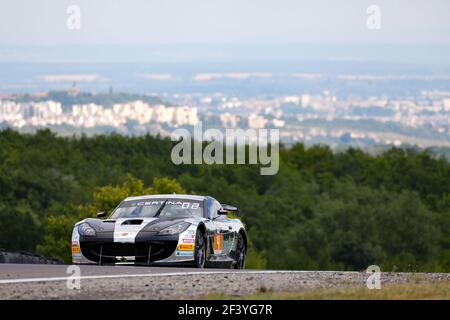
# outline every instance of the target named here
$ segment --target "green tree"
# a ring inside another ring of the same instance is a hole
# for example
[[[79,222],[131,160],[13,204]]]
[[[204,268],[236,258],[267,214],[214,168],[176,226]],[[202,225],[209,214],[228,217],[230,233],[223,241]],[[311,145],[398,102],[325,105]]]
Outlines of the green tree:
[[[83,219],[91,217],[95,217],[97,212],[104,210],[110,212],[125,198],[131,196],[135,196],[175,192],[178,193],[185,193],[185,191],[176,180],[167,178],[154,178],[152,186],[146,188],[142,181],[130,175],[127,175],[124,182],[120,185],[116,186],[107,186],[98,188],[94,193],[93,197],[94,201],[90,204],[77,206],[72,208],[71,212],[66,212],[62,214],[50,214],[46,220],[46,233],[43,243],[37,246],[37,251],[49,257],[60,259],[67,263],[71,262],[71,250],[70,252],[72,230],[75,223]]]

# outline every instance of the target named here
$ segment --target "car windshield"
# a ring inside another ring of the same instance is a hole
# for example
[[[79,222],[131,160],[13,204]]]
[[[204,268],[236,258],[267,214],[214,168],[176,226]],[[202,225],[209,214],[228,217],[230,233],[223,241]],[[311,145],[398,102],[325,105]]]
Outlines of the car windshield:
[[[165,198],[155,199],[146,199],[135,201],[124,201],[116,208],[110,217],[110,219],[126,218],[143,218],[159,216],[160,217],[187,217],[194,216],[203,217],[203,202],[199,200],[200,201],[189,199],[177,199]]]

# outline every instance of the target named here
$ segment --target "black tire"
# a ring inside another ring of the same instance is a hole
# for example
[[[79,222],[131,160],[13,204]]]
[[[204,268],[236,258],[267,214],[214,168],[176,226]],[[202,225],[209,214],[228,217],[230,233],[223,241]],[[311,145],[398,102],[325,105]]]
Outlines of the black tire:
[[[206,246],[207,244],[204,236],[202,231],[199,228],[196,233],[195,242],[195,248],[194,252],[195,266],[197,268],[204,268],[206,263]]]
[[[241,233],[238,234],[237,249],[236,248],[237,255],[236,262],[234,266],[235,269],[245,269],[246,251],[247,248],[246,247],[245,241]]]

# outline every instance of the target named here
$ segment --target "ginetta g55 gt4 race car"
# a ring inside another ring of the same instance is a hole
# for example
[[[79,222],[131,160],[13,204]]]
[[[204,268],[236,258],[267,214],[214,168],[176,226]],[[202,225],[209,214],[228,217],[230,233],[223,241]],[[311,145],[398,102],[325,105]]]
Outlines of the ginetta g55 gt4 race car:
[[[206,196],[180,195],[151,195],[147,196],[131,197],[124,199],[106,220],[89,218],[75,224],[72,235],[72,258],[74,264],[131,264],[142,265],[175,264],[189,264],[201,268],[206,266],[229,267],[240,269],[244,269],[247,247],[247,238],[246,231],[240,220],[227,218],[227,211],[238,212],[236,207],[228,205],[222,205],[212,197]],[[100,212],[98,218],[105,217],[106,213]]]

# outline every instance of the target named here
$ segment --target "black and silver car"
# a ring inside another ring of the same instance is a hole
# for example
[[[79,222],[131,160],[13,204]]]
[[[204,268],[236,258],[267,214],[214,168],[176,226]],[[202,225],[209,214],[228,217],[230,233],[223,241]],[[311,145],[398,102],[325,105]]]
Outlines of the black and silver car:
[[[199,268],[208,267],[230,267],[238,269],[244,269],[247,249],[247,236],[245,228],[239,219],[232,219],[227,216],[228,211],[238,213],[238,208],[220,203],[210,196],[181,195],[147,195],[149,196],[129,197],[122,201],[118,206],[106,219],[100,219],[107,215],[102,212],[98,214],[98,219],[88,218],[75,224],[72,235],[72,258],[74,264],[130,264],[143,265],[188,264]]]

